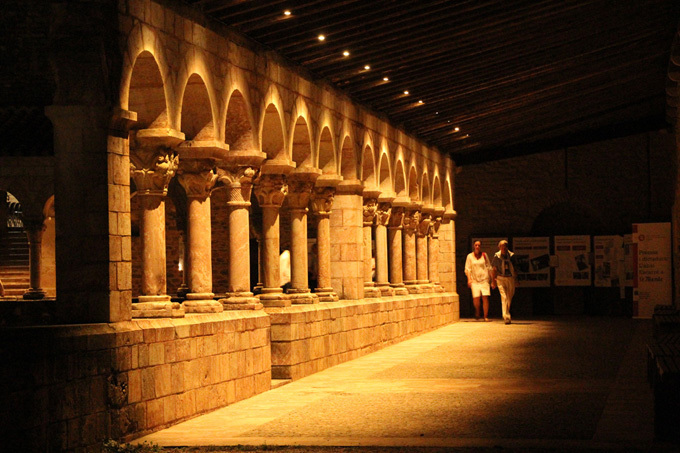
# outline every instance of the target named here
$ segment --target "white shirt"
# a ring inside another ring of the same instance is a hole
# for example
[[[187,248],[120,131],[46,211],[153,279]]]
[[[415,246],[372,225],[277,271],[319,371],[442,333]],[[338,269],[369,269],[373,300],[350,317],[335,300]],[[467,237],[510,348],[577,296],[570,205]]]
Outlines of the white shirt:
[[[474,253],[470,253],[467,257],[465,265],[465,273],[469,281],[475,283],[488,283],[490,280],[489,273],[491,269],[490,263],[486,254],[482,253],[479,258],[475,257]]]

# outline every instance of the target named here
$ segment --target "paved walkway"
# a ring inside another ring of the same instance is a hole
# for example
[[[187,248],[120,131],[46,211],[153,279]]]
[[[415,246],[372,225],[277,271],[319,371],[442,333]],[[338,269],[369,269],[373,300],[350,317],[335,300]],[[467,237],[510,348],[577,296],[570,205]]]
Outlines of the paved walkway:
[[[464,320],[324,371],[140,439],[166,446],[249,445],[385,446],[469,447],[523,449],[635,449],[653,451],[664,446],[653,444],[653,398],[645,376],[645,344],[651,337],[651,323],[647,321],[613,318],[564,317],[544,320],[518,320],[507,326],[497,319],[489,323]]]

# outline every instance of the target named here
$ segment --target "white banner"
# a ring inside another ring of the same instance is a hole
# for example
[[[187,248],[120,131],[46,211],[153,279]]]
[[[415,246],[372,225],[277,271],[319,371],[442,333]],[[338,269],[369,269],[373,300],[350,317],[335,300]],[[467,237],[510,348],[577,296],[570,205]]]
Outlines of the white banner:
[[[591,286],[590,245],[590,236],[584,235],[578,236],[555,236],[555,255],[557,258],[557,265],[555,269],[555,286]]]
[[[633,256],[634,266],[633,317],[651,318],[655,304],[670,304],[672,300],[671,247],[671,223],[641,223],[633,225],[633,236],[634,252]]]
[[[623,236],[596,236],[593,238],[594,258],[594,285],[597,287],[619,287],[625,278]]]
[[[517,277],[521,287],[550,287],[550,260],[549,237],[515,237],[512,242],[512,246],[511,250],[515,253]]]

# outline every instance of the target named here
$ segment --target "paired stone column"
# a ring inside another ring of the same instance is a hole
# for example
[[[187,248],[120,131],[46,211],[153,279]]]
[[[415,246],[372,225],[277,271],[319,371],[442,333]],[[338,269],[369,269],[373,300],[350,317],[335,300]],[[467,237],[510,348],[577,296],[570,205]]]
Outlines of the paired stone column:
[[[416,261],[416,231],[420,223],[421,215],[419,210],[421,206],[411,203],[405,210],[403,225],[404,238],[403,249],[404,281],[406,288],[410,294],[416,294],[422,292],[420,288],[417,284]]]
[[[23,299],[34,300],[43,299],[46,295],[41,285],[41,252],[42,236],[45,229],[45,225],[41,217],[34,219],[24,219],[24,227],[28,238],[29,246],[29,259],[30,281],[30,287],[23,295]]]
[[[378,206],[376,211],[375,222],[376,258],[376,285],[382,297],[393,296],[394,292],[388,279],[388,256],[387,233],[387,227],[391,213],[391,201],[395,198],[381,196],[378,201]]]
[[[253,180],[261,163],[266,157],[266,153],[256,152],[239,152],[230,152],[223,161],[218,171],[220,181],[226,186],[229,193],[227,205],[229,209],[229,285],[227,297],[219,301],[227,309],[261,309],[262,305],[250,290],[250,236],[249,211]]]
[[[292,172],[288,179],[289,190],[287,198],[291,216],[291,286],[287,291],[293,304],[309,304],[319,302],[318,296],[310,293],[308,275],[309,269],[307,240],[308,236],[307,220],[308,207],[315,181],[321,175],[321,170],[309,167]]]
[[[372,242],[373,226],[378,206],[378,197],[381,191],[375,190],[364,189],[363,194],[363,238],[364,260],[364,297],[369,298],[380,297],[380,291],[374,281],[373,276],[373,263]]]
[[[431,210],[428,206],[421,210],[421,218],[416,231],[416,261],[417,283],[421,288],[421,291],[426,293],[433,292],[433,287],[429,284],[428,271],[429,262],[428,259],[428,234],[432,216]]]
[[[333,289],[331,279],[331,249],[330,226],[330,217],[337,184],[341,182],[342,178],[334,175],[323,175],[317,179],[312,198],[312,208],[317,220],[317,274],[318,286],[315,290],[315,292],[321,302],[333,302],[338,300],[338,296]]]
[[[404,202],[404,200],[398,198],[393,200],[391,214],[388,225],[388,239],[389,257],[390,285],[394,290],[394,295],[407,295],[408,291],[404,285],[403,276],[403,258],[402,236],[404,213],[404,208],[408,205],[408,201]]]
[[[444,289],[440,283],[439,278],[439,229],[441,225],[444,212],[444,207],[438,207],[434,209],[433,217],[429,227],[428,251],[429,257],[429,280],[431,285],[433,285],[435,292],[444,292]]]
[[[290,298],[282,292],[280,280],[280,241],[279,212],[288,190],[286,176],[295,167],[287,162],[267,161],[262,167],[261,174],[256,182],[255,193],[263,213],[263,249],[262,253],[263,285],[262,291],[259,297],[262,304],[266,307],[287,307],[291,305]]]
[[[166,274],[166,247],[165,198],[170,180],[174,175],[178,167],[178,156],[172,148],[182,141],[184,135],[174,130],[146,129],[133,133],[130,154],[130,172],[137,188],[135,195],[138,199],[141,210],[140,225],[142,268],[142,288],[137,303],[132,304],[132,318],[167,317],[184,317],[184,309],[177,303],[171,302],[171,297],[166,294],[167,279]]]
[[[180,147],[180,155],[179,182],[185,190],[187,197],[187,225],[186,260],[185,265],[188,272],[188,280],[189,291],[186,295],[186,299],[182,304],[187,312],[198,313],[211,313],[224,311],[222,304],[215,300],[212,290],[212,261],[211,204],[210,193],[217,180],[217,176],[213,170],[217,162],[224,158],[228,150],[228,145],[215,141],[194,141],[187,142]]]

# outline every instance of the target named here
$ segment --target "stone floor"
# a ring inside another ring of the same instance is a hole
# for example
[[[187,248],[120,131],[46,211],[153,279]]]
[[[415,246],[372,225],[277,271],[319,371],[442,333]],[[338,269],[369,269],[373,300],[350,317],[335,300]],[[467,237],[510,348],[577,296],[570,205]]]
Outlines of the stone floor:
[[[510,326],[499,320],[489,322],[461,321],[288,384],[246,400],[142,438],[137,442],[150,441],[161,446],[270,446],[364,447],[354,451],[373,451],[380,447],[403,447],[433,451],[570,451],[593,450],[675,451],[675,446],[653,443],[653,398],[645,376],[645,343],[651,336],[650,321],[612,318],[560,317],[537,320],[514,320]]]

